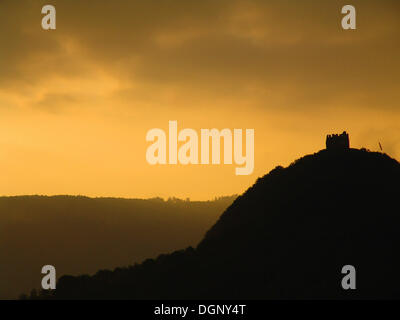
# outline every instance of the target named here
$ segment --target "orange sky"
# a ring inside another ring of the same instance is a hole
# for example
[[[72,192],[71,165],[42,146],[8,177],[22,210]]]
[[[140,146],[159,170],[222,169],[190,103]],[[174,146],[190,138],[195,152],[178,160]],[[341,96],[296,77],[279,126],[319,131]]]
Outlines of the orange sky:
[[[241,193],[259,177],[278,165],[287,165],[300,156],[323,149],[326,133],[349,131],[352,146],[377,150],[380,141],[386,153],[396,158],[400,157],[400,60],[400,1],[350,1],[357,8],[357,31],[343,31],[340,25],[341,7],[349,1],[235,1],[216,0],[194,1],[94,1],[22,1],[1,0],[0,5],[0,164],[2,175],[0,182],[0,195],[43,194],[80,194],[94,196],[142,197],[169,196],[196,199],[207,199],[222,195]],[[192,128],[200,132],[200,128],[255,128],[255,169],[251,176],[235,176],[234,165],[179,165],[151,166],[146,161],[146,132],[153,128],[168,129],[168,120],[178,120],[178,129]],[[54,32],[41,30],[41,6],[52,3],[57,9],[57,28]]]

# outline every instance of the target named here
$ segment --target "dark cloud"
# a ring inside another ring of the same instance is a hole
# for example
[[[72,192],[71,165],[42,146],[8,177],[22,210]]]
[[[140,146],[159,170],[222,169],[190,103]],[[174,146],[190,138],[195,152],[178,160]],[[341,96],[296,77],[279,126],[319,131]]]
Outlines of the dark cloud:
[[[240,97],[248,95],[261,106],[277,105],[288,108],[320,107],[325,103],[339,103],[343,101],[374,108],[398,108],[400,63],[397,58],[400,54],[400,3],[396,1],[352,1],[357,10],[358,30],[344,32],[340,27],[340,8],[346,1],[293,1],[288,0],[262,1],[182,1],[64,1],[52,1],[57,10],[57,31],[43,31],[40,27],[40,7],[48,1],[3,1],[0,5],[1,16],[0,35],[4,40],[0,55],[0,83],[2,87],[23,92],[23,87],[45,86],[48,80],[55,77],[75,80],[80,77],[97,78],[99,71],[119,80],[128,88],[136,84],[135,96],[147,94],[172,85],[184,95],[188,93],[211,101],[222,94]],[[48,96],[64,94],[48,92]]]

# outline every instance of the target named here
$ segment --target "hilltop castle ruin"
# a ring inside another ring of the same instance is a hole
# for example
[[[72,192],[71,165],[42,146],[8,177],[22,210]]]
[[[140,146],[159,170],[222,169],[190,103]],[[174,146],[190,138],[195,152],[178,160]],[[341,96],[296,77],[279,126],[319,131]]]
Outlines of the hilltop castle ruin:
[[[326,149],[329,150],[335,150],[348,149],[350,148],[349,137],[348,133],[345,131],[341,134],[328,134],[326,138]]]

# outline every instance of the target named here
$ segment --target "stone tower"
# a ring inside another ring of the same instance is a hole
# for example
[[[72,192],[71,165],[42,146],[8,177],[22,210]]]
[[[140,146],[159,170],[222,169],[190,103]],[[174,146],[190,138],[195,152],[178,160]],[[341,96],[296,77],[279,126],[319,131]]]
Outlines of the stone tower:
[[[348,149],[350,148],[349,137],[348,133],[345,131],[341,134],[328,134],[326,138],[326,149],[331,150],[341,150]]]

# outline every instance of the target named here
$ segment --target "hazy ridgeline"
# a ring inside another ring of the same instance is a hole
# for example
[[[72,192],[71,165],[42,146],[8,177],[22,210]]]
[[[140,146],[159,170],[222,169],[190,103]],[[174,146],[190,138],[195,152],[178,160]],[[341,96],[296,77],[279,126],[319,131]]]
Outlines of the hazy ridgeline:
[[[38,298],[51,299],[270,299],[400,299],[400,244],[398,198],[400,175],[400,163],[385,154],[356,149],[334,148],[300,158],[286,168],[277,167],[261,178],[229,206],[207,233],[197,247],[190,247],[151,259],[146,259],[142,264],[111,270],[101,270],[93,276],[64,276],[60,278],[55,291],[42,291]],[[357,271],[357,290],[343,290],[341,269],[346,265],[353,265]]]
[[[139,199],[95,198],[68,196],[19,196],[17,197],[0,197],[0,298],[16,298],[21,292],[29,292],[31,288],[39,288],[42,276],[40,272],[43,265],[50,264],[56,267],[58,277],[64,274],[76,274],[93,273],[100,269],[133,264],[144,259],[192,245],[197,245],[207,231],[217,220],[220,215],[234,200],[236,196],[219,198],[212,201],[185,201],[177,199],[163,200],[159,198],[145,200]]]

